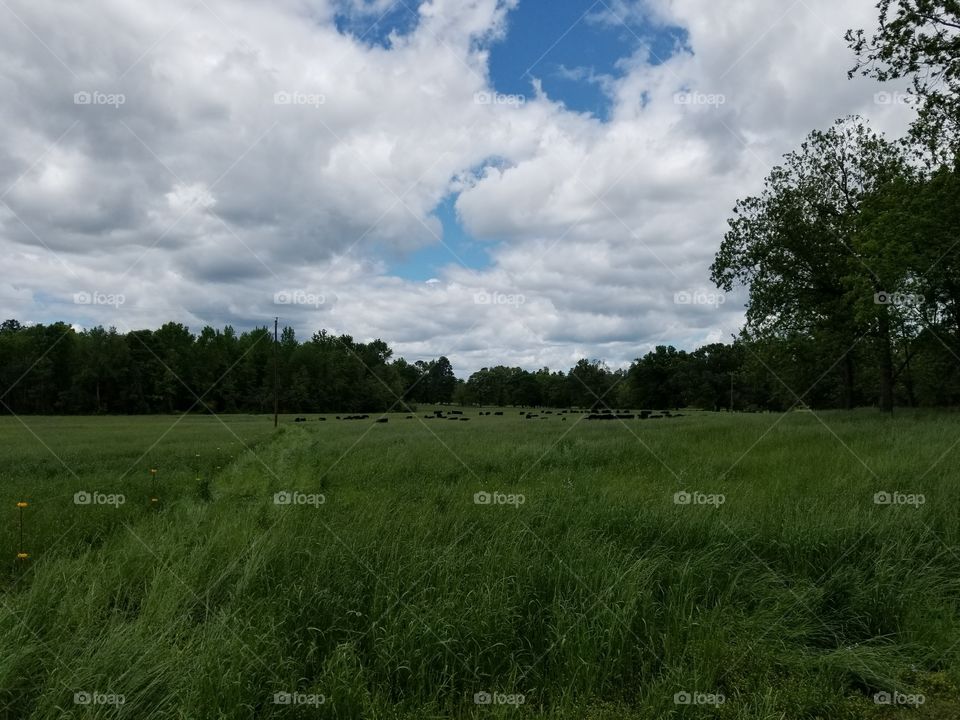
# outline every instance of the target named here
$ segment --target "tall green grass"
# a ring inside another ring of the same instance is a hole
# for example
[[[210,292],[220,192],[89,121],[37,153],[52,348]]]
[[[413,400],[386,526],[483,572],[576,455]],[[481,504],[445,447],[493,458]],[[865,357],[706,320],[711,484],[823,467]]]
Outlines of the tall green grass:
[[[139,456],[173,419],[26,419],[27,424],[77,473],[57,470],[58,459],[29,435],[0,443],[5,474],[0,493],[9,509],[1,540],[10,557],[0,607],[0,716],[15,718],[506,718],[898,718],[904,712],[872,702],[881,690],[925,695],[914,717],[954,717],[960,632],[960,493],[954,469],[960,417],[907,413],[888,420],[869,413],[736,416],[697,414],[667,421],[579,422],[580,418],[474,417],[468,423],[412,420],[289,423],[274,435],[266,418],[190,419],[190,433],[167,435],[145,458]],[[91,483],[129,489],[131,498],[120,508],[73,505],[75,487]],[[26,564],[14,562],[15,502],[29,490],[32,556]],[[196,447],[205,458],[224,433],[235,446],[221,466],[200,469],[211,480],[205,492],[196,479]],[[152,465],[161,470],[165,502],[155,510],[141,488]],[[324,496],[322,505],[276,505],[273,495],[284,490]],[[877,505],[873,496],[882,491],[925,495],[923,505]],[[475,504],[475,492],[496,492],[525,498],[517,505]],[[720,505],[676,504],[676,492],[725,496]],[[82,692],[124,695],[123,705],[74,703]],[[723,695],[720,705],[678,705],[677,693]],[[275,693],[298,693],[316,704],[276,704]],[[477,693],[491,693],[523,704],[476,704]]]
[[[138,522],[152,509],[149,500],[152,495],[162,504],[207,496],[207,486],[235,459],[256,449],[259,442],[270,439],[272,427],[263,417],[233,416],[222,422],[210,417],[107,417],[18,418],[0,416],[0,492],[5,522],[0,523],[0,544],[6,560],[17,543],[19,530],[15,514],[8,515],[18,501],[27,502],[25,548],[33,556],[44,559],[87,550],[100,544],[125,523]],[[74,495],[79,492],[124,495],[125,501],[119,512],[106,506],[75,506]],[[2,563],[3,580],[15,578],[20,570],[15,563]]]

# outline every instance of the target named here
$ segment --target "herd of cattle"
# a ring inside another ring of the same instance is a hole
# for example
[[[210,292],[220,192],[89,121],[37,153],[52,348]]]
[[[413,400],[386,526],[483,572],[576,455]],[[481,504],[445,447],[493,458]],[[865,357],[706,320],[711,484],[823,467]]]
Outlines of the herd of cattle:
[[[523,410],[518,413],[528,420],[538,419],[545,420],[551,416],[558,417],[563,421],[567,420],[567,415],[586,414],[589,421],[640,420],[683,417],[681,414],[664,410],[657,413],[651,410],[632,411],[605,409],[593,411],[569,409],[571,410],[544,410],[536,412]],[[423,416],[426,420],[443,419],[462,422],[469,421],[462,410],[452,410],[446,411],[439,409]],[[365,414],[359,415],[335,415],[336,420],[369,420],[371,415]],[[504,416],[504,411],[482,411],[478,411],[478,417],[489,416]],[[378,423],[387,423],[389,419],[383,415],[374,421]],[[307,418],[301,416],[294,419],[295,423],[307,422]],[[317,421],[326,421],[327,417],[319,416]],[[406,420],[415,419],[415,415],[407,415]]]

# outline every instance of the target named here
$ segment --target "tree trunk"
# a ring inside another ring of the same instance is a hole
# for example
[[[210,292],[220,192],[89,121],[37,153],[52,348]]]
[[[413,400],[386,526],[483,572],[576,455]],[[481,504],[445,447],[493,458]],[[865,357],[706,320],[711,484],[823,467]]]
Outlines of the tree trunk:
[[[854,403],[854,362],[851,353],[853,351],[848,351],[845,355],[843,361],[843,409],[848,410],[852,410]]]
[[[890,334],[889,308],[882,307],[879,321],[879,340],[880,344],[879,369],[880,373],[879,384],[880,396],[879,401],[881,412],[893,412],[894,401],[893,394],[894,380],[893,363]]]
[[[950,296],[952,299],[954,320],[955,324],[954,330],[954,334],[957,347],[960,347],[960,292],[955,288],[951,288],[950,292]]]

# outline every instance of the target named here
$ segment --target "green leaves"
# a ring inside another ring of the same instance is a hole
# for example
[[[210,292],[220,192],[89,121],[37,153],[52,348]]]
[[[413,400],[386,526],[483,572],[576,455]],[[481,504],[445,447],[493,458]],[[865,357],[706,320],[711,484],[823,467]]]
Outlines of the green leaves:
[[[960,145],[960,25],[960,4],[955,0],[881,0],[878,4],[879,15],[878,26],[871,37],[863,30],[847,30],[846,39],[857,57],[857,63],[848,73],[852,77],[858,73],[882,82],[908,77],[912,82],[911,94],[916,98],[919,112],[910,134],[935,162],[955,155]]]

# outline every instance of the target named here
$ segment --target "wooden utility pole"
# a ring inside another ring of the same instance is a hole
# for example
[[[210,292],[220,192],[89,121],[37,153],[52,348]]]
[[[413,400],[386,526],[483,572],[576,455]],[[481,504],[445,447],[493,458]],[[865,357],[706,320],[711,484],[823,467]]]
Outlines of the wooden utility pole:
[[[278,370],[278,317],[275,317],[274,340],[273,354],[274,374],[274,428],[278,427],[279,399]]]

